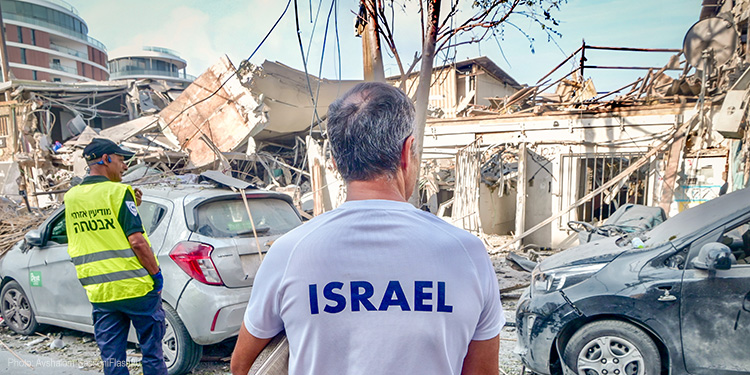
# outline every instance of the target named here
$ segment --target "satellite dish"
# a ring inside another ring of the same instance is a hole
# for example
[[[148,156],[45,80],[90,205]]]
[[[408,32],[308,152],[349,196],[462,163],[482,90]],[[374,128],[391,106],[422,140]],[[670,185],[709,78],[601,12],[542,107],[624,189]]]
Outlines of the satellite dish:
[[[704,70],[705,61],[702,57],[703,51],[708,49],[713,51],[713,56],[714,66],[720,66],[727,62],[734,54],[738,37],[737,33],[732,22],[720,17],[712,17],[700,21],[694,24],[687,33],[684,38],[683,45],[683,51],[686,56],[687,62],[698,70]]]

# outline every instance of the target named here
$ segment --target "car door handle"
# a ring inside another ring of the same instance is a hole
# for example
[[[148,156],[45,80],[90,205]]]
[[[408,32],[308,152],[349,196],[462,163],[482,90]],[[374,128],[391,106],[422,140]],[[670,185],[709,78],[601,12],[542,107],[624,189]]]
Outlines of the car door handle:
[[[658,301],[663,302],[669,302],[677,300],[677,296],[670,294],[671,286],[665,286],[663,287],[658,287],[658,289],[663,291],[664,293],[663,295],[659,296]]]
[[[658,301],[664,302],[668,302],[677,300],[677,297],[668,293],[668,290],[666,293],[658,298]]]

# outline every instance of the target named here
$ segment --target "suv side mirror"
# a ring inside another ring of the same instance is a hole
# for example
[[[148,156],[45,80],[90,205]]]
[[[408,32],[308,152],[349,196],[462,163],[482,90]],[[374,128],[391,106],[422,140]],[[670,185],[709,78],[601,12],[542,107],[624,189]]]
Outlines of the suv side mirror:
[[[732,264],[736,264],[736,259],[728,246],[717,242],[711,242],[702,246],[697,257],[693,259],[692,264],[695,268],[705,270],[726,270],[730,269]]]
[[[24,237],[25,240],[28,246],[35,246],[39,247],[44,245],[44,241],[43,240],[41,231],[37,229],[33,229],[26,233]]]

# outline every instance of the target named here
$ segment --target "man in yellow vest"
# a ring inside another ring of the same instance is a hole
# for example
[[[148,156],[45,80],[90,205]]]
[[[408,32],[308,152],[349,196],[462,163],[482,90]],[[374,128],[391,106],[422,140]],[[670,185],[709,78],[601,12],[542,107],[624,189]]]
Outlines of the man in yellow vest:
[[[121,182],[123,173],[128,169],[125,162],[135,155],[131,152],[124,150],[108,139],[96,138],[84,150],[83,155],[90,168],[90,172],[80,184],[70,189],[65,195],[66,225],[68,237],[68,251],[79,279],[86,291],[93,308],[92,315],[97,343],[100,349],[106,375],[127,375],[126,349],[128,332],[131,321],[135,327],[142,350],[142,365],[144,375],[167,374],[162,349],[162,340],[165,331],[164,316],[161,299],[163,280],[158,262],[152,251],[149,240],[145,232],[136,206],[140,204],[141,192]]]

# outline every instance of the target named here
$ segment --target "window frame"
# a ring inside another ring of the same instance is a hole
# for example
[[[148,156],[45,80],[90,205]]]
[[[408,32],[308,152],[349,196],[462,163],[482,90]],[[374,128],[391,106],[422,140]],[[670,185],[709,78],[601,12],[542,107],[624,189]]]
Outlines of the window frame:
[[[144,199],[139,207],[139,212],[144,230],[148,236],[155,232],[162,222],[167,216],[169,208],[165,205],[149,200]],[[146,228],[146,224],[143,220],[144,217],[143,212],[141,209],[144,203],[153,205],[161,210],[161,214],[156,222],[152,224],[150,228]]]

